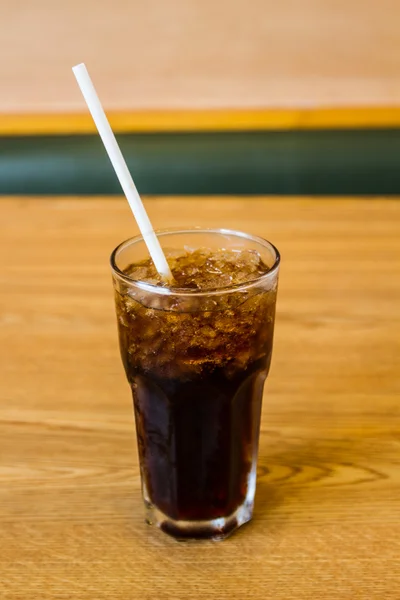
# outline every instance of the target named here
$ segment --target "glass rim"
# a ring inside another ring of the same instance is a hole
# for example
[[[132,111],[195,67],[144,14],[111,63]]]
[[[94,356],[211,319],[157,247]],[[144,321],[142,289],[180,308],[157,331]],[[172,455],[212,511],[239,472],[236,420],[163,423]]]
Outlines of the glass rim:
[[[152,284],[139,280],[135,280],[121,270],[117,265],[116,260],[119,253],[128,247],[144,240],[142,235],[138,235],[127,239],[120,243],[112,252],[110,258],[110,263],[112,271],[116,277],[133,287],[139,288],[141,290],[155,294],[162,295],[186,297],[212,296],[225,294],[245,290],[251,288],[274,277],[278,270],[280,263],[280,254],[277,248],[270,242],[262,237],[235,230],[220,228],[171,228],[155,230],[156,237],[162,237],[171,234],[211,234],[230,235],[256,242],[266,248],[272,249],[275,255],[274,265],[265,273],[244,283],[234,284],[218,288],[214,288],[205,290],[199,290],[183,288],[170,288]]]

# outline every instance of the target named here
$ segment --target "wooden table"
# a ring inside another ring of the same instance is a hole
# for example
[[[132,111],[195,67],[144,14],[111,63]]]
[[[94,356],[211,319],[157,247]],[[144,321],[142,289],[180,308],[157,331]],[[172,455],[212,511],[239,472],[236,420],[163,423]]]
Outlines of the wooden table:
[[[112,599],[328,600],[355,599],[399,600],[400,594],[400,377],[400,201],[373,199],[189,199],[148,199],[147,205],[155,226],[190,225],[224,225],[267,236],[280,248],[283,257],[273,365],[266,389],[262,424],[256,509],[253,521],[223,543],[179,543],[144,524],[130,394],[119,358],[108,257],[115,244],[137,231],[124,200],[116,199],[1,199],[0,405],[0,596],[1,600]]]

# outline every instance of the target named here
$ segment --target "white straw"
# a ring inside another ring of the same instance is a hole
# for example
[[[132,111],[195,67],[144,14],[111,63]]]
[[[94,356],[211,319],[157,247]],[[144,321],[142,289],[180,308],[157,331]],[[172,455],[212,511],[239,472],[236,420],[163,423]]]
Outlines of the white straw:
[[[72,68],[74,74],[102,140],[128,202],[136,220],[151,257],[160,276],[168,282],[172,282],[173,278],[169,266],[142,202],[122,154],[101,104],[84,62]]]

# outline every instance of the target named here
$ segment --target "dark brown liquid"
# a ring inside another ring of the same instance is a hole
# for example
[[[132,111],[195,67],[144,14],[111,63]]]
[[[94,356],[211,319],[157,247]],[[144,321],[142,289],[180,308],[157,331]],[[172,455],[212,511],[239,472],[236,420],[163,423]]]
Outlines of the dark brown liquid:
[[[261,360],[230,380],[218,369],[207,376],[184,382],[178,380],[158,381],[156,377],[135,376],[133,390],[140,461],[143,467],[143,475],[149,497],[155,505],[171,518],[182,520],[196,520],[211,519],[232,513],[245,500],[248,480],[258,436],[262,391],[266,361]]]
[[[124,289],[116,293],[121,352],[128,378],[132,386],[141,469],[145,492],[151,503],[171,518],[178,520],[208,520],[230,515],[242,504],[246,497],[257,448],[263,384],[269,368],[271,354],[276,290],[260,288],[220,297],[211,305],[208,298],[176,305],[162,306],[171,299],[159,300],[151,306],[140,292],[135,298]],[[221,261],[225,276],[231,276],[235,265]],[[188,270],[199,260],[185,257],[184,269]],[[174,275],[182,286],[182,269],[174,268]],[[130,273],[147,266],[143,264],[130,267]],[[257,269],[268,269],[259,261]]]

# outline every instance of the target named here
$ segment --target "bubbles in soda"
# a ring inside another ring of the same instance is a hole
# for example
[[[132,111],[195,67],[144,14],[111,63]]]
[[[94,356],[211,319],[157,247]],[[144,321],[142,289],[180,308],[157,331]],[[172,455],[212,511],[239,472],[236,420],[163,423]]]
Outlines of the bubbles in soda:
[[[276,295],[276,278],[264,277],[270,269],[255,250],[187,249],[183,251],[165,251],[175,281],[168,294],[160,294],[142,287],[117,282],[116,299],[121,352],[128,379],[132,387],[143,485],[148,501],[171,518],[181,520],[210,520],[233,513],[246,497],[249,479],[256,455],[263,383],[268,372],[271,357]],[[126,274],[132,279],[158,286],[163,285],[150,258],[149,259],[125,268]]]

